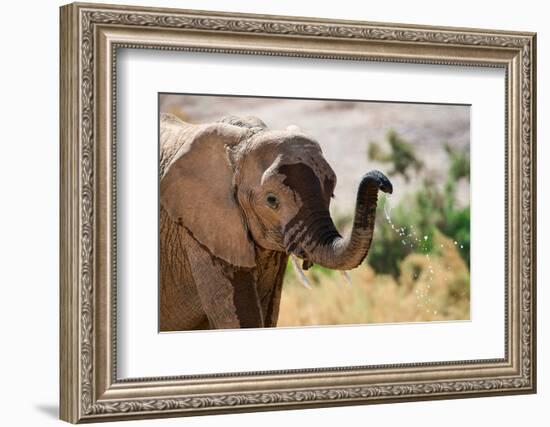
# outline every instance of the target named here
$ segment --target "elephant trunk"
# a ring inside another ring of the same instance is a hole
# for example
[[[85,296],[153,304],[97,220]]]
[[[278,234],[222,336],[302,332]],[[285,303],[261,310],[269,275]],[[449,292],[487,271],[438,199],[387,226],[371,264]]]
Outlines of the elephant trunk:
[[[347,270],[358,267],[367,255],[372,241],[377,203],[378,190],[392,194],[392,184],[385,175],[378,171],[371,171],[363,176],[359,186],[353,226],[349,234],[343,237],[338,233],[328,212],[312,215],[308,228],[310,238],[306,238],[300,245],[309,261],[320,265],[324,267],[339,270]]]

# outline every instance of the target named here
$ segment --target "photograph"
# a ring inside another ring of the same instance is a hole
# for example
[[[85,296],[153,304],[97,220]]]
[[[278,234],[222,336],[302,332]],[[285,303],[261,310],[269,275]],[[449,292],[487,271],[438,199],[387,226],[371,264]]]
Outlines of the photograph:
[[[359,325],[404,322],[458,321],[470,319],[470,105],[386,102],[377,100],[309,99],[232,95],[159,93],[159,332],[248,328]]]

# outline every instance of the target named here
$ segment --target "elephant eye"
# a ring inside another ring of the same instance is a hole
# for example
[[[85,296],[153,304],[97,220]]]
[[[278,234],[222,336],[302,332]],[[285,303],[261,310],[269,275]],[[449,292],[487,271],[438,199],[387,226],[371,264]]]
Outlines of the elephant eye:
[[[277,197],[274,194],[270,193],[266,196],[266,201],[269,207],[270,207],[273,209],[277,209],[279,205],[279,201]]]

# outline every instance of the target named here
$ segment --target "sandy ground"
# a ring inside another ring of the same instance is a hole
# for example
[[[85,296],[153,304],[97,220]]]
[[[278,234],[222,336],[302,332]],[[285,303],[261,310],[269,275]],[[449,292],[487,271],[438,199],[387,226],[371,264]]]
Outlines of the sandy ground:
[[[331,209],[338,212],[349,212],[354,206],[357,186],[361,176],[372,168],[388,172],[389,165],[373,162],[368,159],[367,152],[369,143],[375,141],[383,143],[388,130],[393,129],[403,138],[414,145],[417,156],[425,163],[425,169],[407,183],[399,177],[392,177],[395,202],[420,184],[424,175],[429,176],[442,185],[447,174],[448,160],[443,146],[445,142],[452,146],[470,148],[470,108],[466,106],[392,103],[306,100],[182,95],[161,95],[160,100],[160,111],[175,113],[192,123],[201,123],[215,121],[226,115],[253,115],[258,117],[270,127],[276,129],[284,128],[290,125],[295,125],[318,141],[327,160],[336,173],[338,181]],[[460,182],[457,194],[460,204],[467,204],[469,197],[469,182]]]

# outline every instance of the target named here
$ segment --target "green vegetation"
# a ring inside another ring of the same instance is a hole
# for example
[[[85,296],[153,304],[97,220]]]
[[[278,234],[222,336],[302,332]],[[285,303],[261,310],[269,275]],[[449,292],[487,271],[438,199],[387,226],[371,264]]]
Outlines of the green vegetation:
[[[413,145],[398,136],[396,132],[390,131],[387,136],[387,144],[370,143],[367,153],[370,159],[390,165],[388,175],[394,178],[394,187],[401,178],[408,182],[416,180],[413,191],[402,195],[398,204],[393,207],[391,199],[380,196],[375,234],[366,262],[350,272],[352,286],[338,272],[315,265],[305,273],[312,288],[306,288],[290,264],[287,269],[283,288],[278,326],[331,325],[400,322],[458,320],[470,318],[470,205],[459,207],[456,201],[457,183],[463,179],[470,179],[470,165],[468,151],[455,149],[446,143],[445,152],[448,158],[448,168],[443,180],[433,178],[422,161],[418,159]],[[351,226],[352,214],[335,211],[332,215],[339,231]],[[382,212],[389,214],[389,221]],[[390,149],[384,151],[386,144]]]
[[[413,147],[405,141],[394,131],[390,130],[387,134],[387,140],[391,151],[388,153],[384,153],[383,150],[377,142],[371,142],[368,151],[368,155],[371,160],[390,163],[392,165],[393,169],[388,172],[391,175],[400,175],[404,177],[406,181],[409,181],[409,169],[413,169],[417,172],[422,169],[423,164],[415,155]]]
[[[456,203],[456,184],[461,179],[469,179],[470,173],[469,153],[465,150],[458,150],[445,143],[445,150],[449,159],[449,166],[445,183],[441,189],[430,177],[425,177],[416,192],[405,196],[398,205],[391,209],[391,223],[383,217],[377,217],[376,234],[367,261],[379,273],[390,274],[395,277],[399,275],[401,262],[411,253],[436,253],[440,249],[433,244],[434,234],[439,232],[453,241],[465,262],[469,265],[470,259],[470,206],[458,207]],[[394,166],[389,172],[389,176],[401,176],[408,182],[410,166],[419,172],[425,167],[417,158],[412,145],[398,136],[393,130],[387,134],[387,141],[390,148],[390,152],[384,153],[378,143],[371,143],[368,152],[370,160],[389,163]],[[381,204],[385,211],[390,211],[386,205],[389,201],[382,197]]]
[[[334,325],[424,321],[465,320],[470,318],[470,304],[469,273],[466,265],[453,242],[439,233],[434,233],[433,243],[439,250],[437,256],[431,256],[429,260],[424,254],[412,253],[401,262],[401,274],[396,278],[386,274],[378,274],[366,263],[349,272],[351,279],[351,285],[337,272],[321,276],[322,282],[318,284],[313,281],[311,271],[315,271],[316,266],[306,272],[313,289],[307,289],[302,285],[294,272],[286,279],[283,288],[278,326]]]

